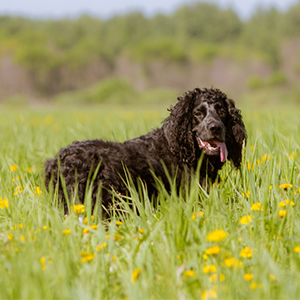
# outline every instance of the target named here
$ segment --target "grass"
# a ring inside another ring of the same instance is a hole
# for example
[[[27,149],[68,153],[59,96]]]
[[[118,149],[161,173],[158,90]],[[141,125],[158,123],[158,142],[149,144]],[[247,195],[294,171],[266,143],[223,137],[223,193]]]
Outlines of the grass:
[[[31,110],[8,110],[0,112],[1,151],[0,164],[1,171],[0,184],[0,299],[9,299],[206,299],[210,298],[229,299],[295,299],[300,297],[300,287],[297,283],[300,279],[300,229],[299,206],[300,197],[299,170],[299,109],[295,107],[265,111],[247,110],[243,113],[249,137],[241,170],[236,172],[228,162],[220,173],[221,181],[213,186],[209,194],[199,188],[196,180],[184,192],[168,194],[162,187],[159,198],[160,206],[155,211],[146,196],[141,206],[142,186],[140,193],[133,190],[131,198],[139,210],[139,216],[124,203],[125,214],[120,214],[108,221],[101,222],[97,213],[92,213],[87,205],[81,215],[72,210],[67,218],[61,209],[46,192],[43,186],[42,175],[43,163],[61,148],[74,140],[101,137],[108,140],[119,141],[138,136],[158,126],[168,112],[159,110],[99,107],[95,109],[72,109],[62,112],[54,108]]]

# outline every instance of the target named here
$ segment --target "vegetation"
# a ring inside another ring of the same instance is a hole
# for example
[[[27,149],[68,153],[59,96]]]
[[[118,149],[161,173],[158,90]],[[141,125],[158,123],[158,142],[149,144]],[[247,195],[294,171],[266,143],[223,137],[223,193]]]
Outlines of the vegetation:
[[[146,67],[154,61],[159,60],[169,63],[181,64],[189,62],[203,61],[208,62],[217,57],[229,57],[235,60],[247,60],[250,56],[266,62],[276,72],[283,72],[283,66],[281,48],[284,42],[292,38],[299,38],[300,4],[295,4],[286,12],[280,12],[273,8],[266,10],[258,9],[249,20],[243,22],[232,9],[222,9],[215,4],[203,3],[199,2],[181,7],[171,15],[158,14],[149,18],[138,12],[134,12],[104,20],[85,15],[75,19],[47,20],[38,20],[16,17],[0,16],[0,57],[11,56],[16,64],[25,69],[33,85],[34,90],[42,97],[51,97],[59,93],[84,88],[99,80],[112,75],[114,69],[120,57],[127,57],[132,61]],[[100,64],[97,69],[104,69],[103,74],[97,75],[93,82],[89,81],[85,82],[89,75],[88,70],[90,66]]]
[[[300,278],[300,226],[299,145],[298,141],[300,124],[297,107],[272,107],[259,112],[244,108],[243,113],[249,137],[240,171],[235,171],[228,162],[220,174],[221,181],[213,186],[208,194],[199,187],[196,178],[185,191],[168,193],[162,186],[159,197],[159,207],[155,210],[145,195],[143,186],[139,192],[133,189],[128,201],[135,203],[136,210],[132,210],[123,200],[124,212],[118,212],[110,220],[100,221],[99,210],[91,212],[87,197],[85,207],[74,205],[69,215],[65,217],[61,206],[44,190],[42,170],[44,161],[73,140],[102,137],[109,140],[120,141],[138,136],[157,126],[167,113],[150,109],[107,107],[101,105],[101,109],[90,108],[70,109],[66,112],[53,108],[30,110],[11,110],[1,111],[0,126],[1,138],[0,217],[1,221],[0,270],[0,299],[55,299],[59,298],[86,299],[156,299],[213,299],[299,299],[300,287],[296,283]]]

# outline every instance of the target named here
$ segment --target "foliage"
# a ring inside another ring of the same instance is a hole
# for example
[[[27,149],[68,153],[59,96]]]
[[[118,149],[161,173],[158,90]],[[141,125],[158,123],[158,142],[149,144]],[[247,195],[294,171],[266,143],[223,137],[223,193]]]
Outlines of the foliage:
[[[52,107],[33,111],[1,111],[0,125],[1,139],[1,182],[0,203],[1,233],[0,270],[1,299],[52,299],[63,298],[86,299],[123,299],[127,297],[134,299],[175,299],[179,298],[198,299],[214,298],[225,299],[298,299],[300,295],[299,285],[295,284],[300,278],[299,159],[299,145],[298,140],[300,124],[296,107],[272,107],[265,111],[243,110],[249,137],[240,171],[234,171],[228,162],[220,174],[221,181],[212,187],[209,194],[199,188],[196,179],[180,193],[169,193],[160,187],[159,205],[156,210],[147,198],[143,185],[139,192],[133,189],[128,201],[133,201],[138,214],[123,200],[124,211],[118,213],[110,220],[101,222],[98,211],[91,212],[86,198],[85,207],[74,206],[67,217],[63,210],[43,187],[42,170],[45,159],[54,155],[59,148],[75,140],[101,137],[108,140],[120,141],[137,136],[158,125],[166,113],[152,110],[130,109],[102,108],[61,111]]]

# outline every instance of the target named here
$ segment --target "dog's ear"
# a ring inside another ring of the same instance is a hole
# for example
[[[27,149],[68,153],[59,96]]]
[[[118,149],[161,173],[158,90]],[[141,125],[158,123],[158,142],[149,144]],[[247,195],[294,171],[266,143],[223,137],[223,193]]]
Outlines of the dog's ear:
[[[226,99],[225,101],[227,105],[228,110],[228,114],[226,128],[226,143],[228,151],[228,158],[232,161],[236,168],[240,168],[242,157],[242,151],[243,145],[247,140],[247,136],[244,123],[239,109],[236,108],[234,101],[230,99]]]
[[[178,97],[178,102],[174,107],[170,109],[170,114],[168,118],[164,121],[165,133],[168,140],[171,151],[177,155],[180,160],[186,162],[184,163],[192,164],[195,159],[195,149],[192,130],[192,126],[194,103],[196,98],[202,91],[197,88],[192,91],[189,91],[183,95]]]

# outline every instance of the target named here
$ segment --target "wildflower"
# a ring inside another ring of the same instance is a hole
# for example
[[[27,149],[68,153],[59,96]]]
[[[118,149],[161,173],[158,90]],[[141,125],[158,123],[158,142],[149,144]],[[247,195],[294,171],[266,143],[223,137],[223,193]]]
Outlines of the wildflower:
[[[116,259],[114,255],[111,257],[111,254],[107,253],[109,254],[106,254],[107,257],[112,259],[112,261],[116,261],[114,260]]]
[[[210,276],[209,278],[210,282],[216,282],[218,279],[218,274],[215,273],[211,275]],[[221,273],[219,276],[220,283],[221,282],[225,281],[225,275]]]
[[[283,201],[280,201],[279,206],[280,207],[285,207],[287,205],[295,206],[295,202],[291,201],[287,199]]]
[[[138,233],[143,234],[144,232],[144,230],[142,229],[138,229]]]
[[[253,151],[255,147],[254,145],[250,145],[250,150]]]
[[[243,216],[240,221],[241,224],[245,225],[252,221],[252,219],[250,215],[246,216]],[[254,216],[253,217],[254,219]]]
[[[294,249],[295,254],[296,253],[300,253],[300,246],[296,246]]]
[[[86,216],[83,222],[84,225],[87,225],[88,223],[88,219]],[[94,217],[92,214],[90,218],[92,221],[94,218]]]
[[[217,294],[215,290],[211,289],[209,290],[207,290],[202,293],[201,298],[203,300],[210,299],[214,298],[215,299],[217,298]]]
[[[43,264],[47,263],[46,262],[46,259],[43,257],[40,258],[40,263]]]
[[[41,189],[39,188],[41,187],[36,186],[35,188],[34,186],[35,193],[39,196],[43,193]]]
[[[131,279],[132,284],[135,284],[135,282],[139,276],[142,270],[141,268],[138,268],[136,269],[132,272]]]
[[[279,213],[279,217],[284,217],[286,215],[287,211],[285,210],[279,210],[278,215]]]
[[[293,185],[288,183],[284,184],[279,185],[279,188],[282,189],[286,190],[287,189],[293,187]]]
[[[87,262],[91,262],[95,257],[95,252],[94,254],[90,254],[89,252],[84,253],[87,255],[82,255],[81,261],[84,263]]]
[[[81,214],[85,212],[85,208],[84,205],[80,204],[78,205],[74,205],[73,207],[73,211],[78,214]]]
[[[104,242],[103,244],[99,245],[96,246],[96,251],[99,251],[107,246],[107,243]]]
[[[206,265],[205,267],[204,265],[203,272],[206,274],[211,272],[212,273],[217,272],[217,267],[214,265]]]
[[[228,235],[228,233],[222,230],[217,230],[213,231],[206,236],[206,239],[211,242],[219,242],[225,239]]]
[[[243,258],[251,258],[252,256],[252,251],[249,247],[245,247],[240,253],[240,256]]]
[[[243,267],[243,263],[235,258],[227,258],[226,260],[225,258],[224,264],[225,262],[225,266],[227,266],[229,268],[233,266],[236,268],[239,267]]]
[[[47,228],[46,224],[45,226],[44,224],[43,229],[46,230]]]
[[[116,221],[116,225],[123,225],[123,222],[119,221]]]
[[[248,273],[245,273],[247,274],[243,274],[245,275],[243,276],[246,281],[251,281],[255,278],[254,277],[252,274]]]
[[[251,165],[248,159],[247,162],[247,168],[249,172],[251,169]]]
[[[13,237],[13,234],[12,233],[8,233],[8,237],[11,241]]]
[[[62,233],[65,235],[71,234],[71,230],[69,229],[65,229],[61,231],[63,232]]]
[[[250,288],[253,290],[257,289],[258,286],[257,283],[254,282],[250,284]]]
[[[95,224],[88,226],[92,229],[96,230],[98,227],[98,225]]]
[[[206,250],[205,249],[205,254],[208,255],[212,255],[217,254],[221,251],[221,247],[219,246],[214,246],[212,247],[211,247]]]
[[[251,207],[251,210],[256,211],[263,210],[263,207],[260,202],[258,202],[254,203]]]
[[[21,241],[24,241],[25,239],[25,235],[22,235],[20,238]]]
[[[187,277],[194,277],[195,276],[195,272],[192,270],[188,270],[184,272],[184,276]]]
[[[196,215],[194,213],[191,218],[193,219],[191,220],[195,220],[196,219]]]
[[[276,277],[272,274],[270,274],[270,279],[275,280],[276,280]]]
[[[46,269],[46,265],[42,265],[41,269],[42,267],[42,271],[45,271]]]
[[[88,228],[84,228],[82,231],[83,234],[85,234],[89,233],[89,229]]]
[[[13,165],[11,166],[10,167],[10,171],[12,172],[17,171],[18,167],[17,165]]]
[[[9,206],[9,205],[8,201],[6,197],[3,198],[5,199],[1,199],[0,197],[0,208],[3,209],[6,207],[7,209]]]
[[[272,185],[270,185],[269,188],[270,191],[272,189]]]

